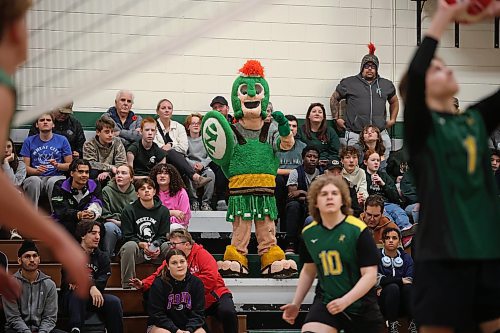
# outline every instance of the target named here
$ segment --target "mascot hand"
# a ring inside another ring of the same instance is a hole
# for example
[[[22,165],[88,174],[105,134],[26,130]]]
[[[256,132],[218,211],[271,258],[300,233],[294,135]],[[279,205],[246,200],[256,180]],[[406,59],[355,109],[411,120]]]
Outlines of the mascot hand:
[[[283,113],[280,111],[276,111],[271,114],[271,115],[274,120],[278,123],[278,129],[280,136],[285,137],[289,135],[291,131],[290,128],[288,121],[285,117]]]

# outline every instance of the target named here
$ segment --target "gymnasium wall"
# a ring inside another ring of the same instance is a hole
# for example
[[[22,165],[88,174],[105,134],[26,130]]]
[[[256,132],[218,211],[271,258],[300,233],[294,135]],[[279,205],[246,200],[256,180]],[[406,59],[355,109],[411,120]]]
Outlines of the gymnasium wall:
[[[371,39],[377,47],[376,54],[381,61],[379,73],[397,83],[416,47],[416,2],[408,0],[274,0],[266,3],[261,9],[244,15],[244,19],[237,22],[221,20],[222,29],[197,40],[188,47],[176,51],[170,58],[129,74],[121,80],[84,98],[76,100],[74,108],[87,129],[91,129],[95,118],[113,104],[117,89],[129,89],[135,93],[134,111],[141,113],[153,113],[158,99],[167,98],[173,102],[175,115],[207,111],[211,99],[216,95],[223,95],[229,100],[230,89],[238,69],[249,58],[259,59],[264,66],[271,90],[271,100],[276,109],[303,118],[310,102],[321,102],[329,106],[329,98],[341,78],[359,73],[360,59],[367,53],[367,44]],[[497,88],[500,83],[500,50],[493,48],[493,21],[481,25],[460,27],[460,49],[454,48],[454,33],[452,25],[444,39],[439,53],[453,69],[462,87],[458,96],[463,106],[467,105]],[[33,26],[56,6],[36,8],[30,15],[29,21]],[[196,1],[198,11],[209,6],[217,6],[222,10],[231,4],[231,0],[215,0],[202,2]],[[177,18],[180,28],[197,21],[197,11],[188,11],[183,17]],[[133,13],[138,24],[152,14],[151,9],[144,6],[148,12],[141,12],[141,6],[136,6]],[[425,3],[423,23],[425,30],[436,0],[430,0]],[[32,53],[39,52],[44,44],[32,45]],[[73,13],[73,20],[78,16],[86,13]],[[131,41],[130,50],[134,51],[134,45]],[[400,111],[399,121],[404,116]]]

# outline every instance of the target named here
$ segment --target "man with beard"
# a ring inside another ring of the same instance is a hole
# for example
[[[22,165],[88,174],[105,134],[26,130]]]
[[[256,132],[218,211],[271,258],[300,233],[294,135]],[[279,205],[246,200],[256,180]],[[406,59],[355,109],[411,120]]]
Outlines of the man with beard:
[[[333,119],[334,119],[338,128],[345,131],[345,138],[341,138],[341,143],[348,146],[357,143],[359,139],[359,135],[365,126],[370,125],[374,125],[381,131],[381,135],[385,149],[385,160],[389,156],[391,141],[387,129],[394,125],[399,111],[399,102],[394,85],[390,80],[380,77],[379,72],[379,58],[374,54],[375,46],[369,43],[369,53],[363,57],[359,74],[342,79],[336,88],[330,99],[330,105]],[[340,101],[346,98],[346,110],[345,119],[340,118]],[[386,108],[386,102],[389,102],[390,119],[386,120],[387,113]]]
[[[384,209],[384,198],[379,195],[370,195],[365,202],[365,208],[364,212],[360,215],[360,219],[364,221],[373,235],[375,243],[379,245],[383,242],[382,235],[383,231],[388,228],[394,228],[399,230],[398,226],[393,222],[383,215]]]
[[[22,268],[13,275],[21,285],[21,295],[18,299],[11,301],[7,301],[4,297],[3,304],[6,320],[6,333],[29,332],[65,333],[62,330],[55,329],[58,309],[57,302],[57,292],[55,283],[51,278],[39,270],[40,258],[38,249],[33,241],[25,240],[18,251],[18,262]]]

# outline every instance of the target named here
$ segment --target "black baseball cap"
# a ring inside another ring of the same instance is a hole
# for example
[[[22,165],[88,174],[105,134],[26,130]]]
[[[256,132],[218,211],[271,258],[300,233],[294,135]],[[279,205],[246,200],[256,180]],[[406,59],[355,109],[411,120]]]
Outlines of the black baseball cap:
[[[213,105],[218,103],[219,104],[223,105],[228,106],[228,103],[226,99],[222,96],[216,96],[212,101],[210,104],[210,107],[213,107]]]
[[[37,253],[39,252],[38,249],[33,241],[29,240],[24,240],[21,246],[18,251],[18,257],[21,258],[23,254],[29,251],[33,251]]]
[[[339,159],[334,159],[327,165],[327,169],[330,170],[332,170],[336,168],[343,169],[343,166]]]

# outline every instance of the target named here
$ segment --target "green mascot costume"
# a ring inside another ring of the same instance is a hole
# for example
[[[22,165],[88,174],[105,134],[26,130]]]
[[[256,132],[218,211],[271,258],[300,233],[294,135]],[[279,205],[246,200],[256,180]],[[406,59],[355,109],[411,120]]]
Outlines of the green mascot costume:
[[[202,129],[202,136],[205,147],[212,160],[220,166],[229,181],[229,199],[226,220],[233,223],[233,233],[231,243],[226,249],[223,261],[218,263],[222,276],[243,276],[249,273],[247,256],[252,224],[255,221],[255,232],[258,244],[258,252],[261,257],[261,274],[266,277],[289,277],[297,272],[296,263],[292,260],[287,260],[283,251],[277,244],[274,220],[278,217],[274,193],[275,187],[275,178],[279,164],[276,154],[279,150],[290,150],[295,143],[287,120],[280,111],[273,112],[272,116],[277,123],[277,127],[264,122],[266,111],[270,96],[268,83],[264,78],[264,69],[258,61],[249,59],[240,70],[240,75],[233,83],[231,99],[236,123],[231,125],[218,111],[211,111],[203,118]]]

